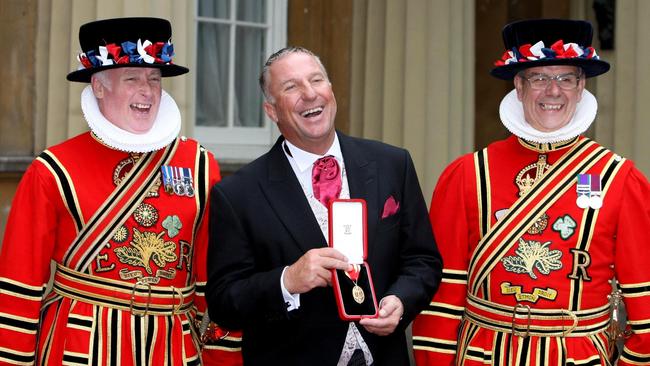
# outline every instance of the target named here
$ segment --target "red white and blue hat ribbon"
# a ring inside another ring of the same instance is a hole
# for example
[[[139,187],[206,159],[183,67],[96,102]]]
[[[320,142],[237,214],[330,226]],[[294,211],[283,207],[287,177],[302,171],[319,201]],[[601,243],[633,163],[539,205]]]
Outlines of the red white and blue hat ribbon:
[[[529,43],[505,51],[501,58],[494,63],[495,66],[502,66],[516,63],[536,61],[544,59],[566,59],[577,58],[598,60],[599,58],[593,46],[583,47],[575,43],[565,43],[561,40],[558,40],[549,47],[546,47],[543,41],[539,41],[533,45]]]

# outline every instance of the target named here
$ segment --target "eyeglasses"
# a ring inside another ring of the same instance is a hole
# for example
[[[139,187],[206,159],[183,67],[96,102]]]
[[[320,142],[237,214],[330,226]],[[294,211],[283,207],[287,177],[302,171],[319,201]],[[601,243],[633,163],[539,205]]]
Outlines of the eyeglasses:
[[[526,80],[530,83],[532,89],[539,90],[545,90],[550,84],[552,80],[555,80],[557,84],[561,89],[566,90],[571,90],[576,88],[580,79],[578,75],[571,73],[566,74],[554,75],[553,76],[545,74],[534,74],[527,77],[523,75],[520,76]]]

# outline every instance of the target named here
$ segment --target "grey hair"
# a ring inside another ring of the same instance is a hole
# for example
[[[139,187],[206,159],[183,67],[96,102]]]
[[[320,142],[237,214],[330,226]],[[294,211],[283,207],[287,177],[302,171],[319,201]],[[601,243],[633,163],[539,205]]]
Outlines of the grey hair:
[[[112,84],[110,79],[107,74],[107,70],[101,70],[103,71],[94,72],[96,73],[92,74],[91,78],[96,78],[104,87],[110,91],[112,88]]]
[[[325,78],[329,80],[326,70],[319,57],[311,51],[302,47],[289,46],[279,50],[268,57],[259,76],[259,84],[266,101],[273,104],[275,102],[273,98],[270,94],[268,88],[270,81],[270,77],[269,70],[273,63],[274,63],[281,58],[289,54],[296,53],[303,53],[312,56],[316,61],[324,74]]]

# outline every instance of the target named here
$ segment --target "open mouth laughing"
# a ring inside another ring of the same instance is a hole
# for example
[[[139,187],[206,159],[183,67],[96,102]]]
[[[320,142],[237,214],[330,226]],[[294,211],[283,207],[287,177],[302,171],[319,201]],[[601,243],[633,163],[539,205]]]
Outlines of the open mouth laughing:
[[[323,111],[323,106],[317,106],[319,107],[312,108],[304,111],[300,113],[301,116],[305,118],[310,118],[319,116]]]
[[[545,111],[558,111],[563,108],[563,104],[553,104],[539,103],[540,108]]]
[[[131,109],[139,113],[148,113],[151,109],[152,105],[150,104],[134,103],[130,105],[130,107]]]

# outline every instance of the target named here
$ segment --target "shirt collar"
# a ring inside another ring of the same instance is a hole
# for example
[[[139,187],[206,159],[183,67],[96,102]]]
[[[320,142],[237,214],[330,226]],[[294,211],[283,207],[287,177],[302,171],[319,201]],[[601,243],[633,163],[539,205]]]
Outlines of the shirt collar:
[[[314,154],[301,149],[285,139],[283,143],[286,145],[285,154],[293,158],[300,172],[304,172],[308,169],[311,169],[315,161],[322,157],[331,155],[335,157],[339,165],[343,166],[343,159],[338,138],[336,134],[334,140],[327,152],[323,155]],[[289,153],[286,150],[288,147]]]

